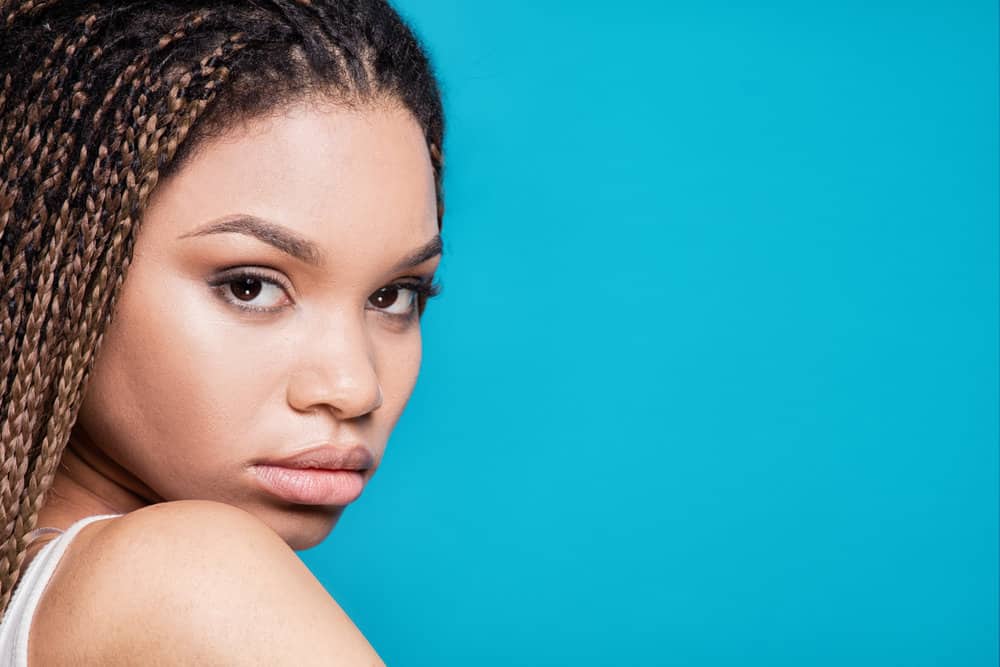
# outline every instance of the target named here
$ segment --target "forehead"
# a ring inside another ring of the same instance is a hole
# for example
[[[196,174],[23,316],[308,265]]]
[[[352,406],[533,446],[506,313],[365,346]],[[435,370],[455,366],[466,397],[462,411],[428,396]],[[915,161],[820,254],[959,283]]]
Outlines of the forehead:
[[[353,109],[312,102],[303,102],[238,125],[205,140],[172,176],[158,185],[147,208],[148,235],[176,237],[194,230],[208,220],[239,213],[272,220],[316,242],[326,253],[342,262],[345,251],[355,258],[382,255],[395,248],[407,250],[424,243],[437,232],[437,210],[433,171],[423,133],[412,114],[400,106],[361,107]]]

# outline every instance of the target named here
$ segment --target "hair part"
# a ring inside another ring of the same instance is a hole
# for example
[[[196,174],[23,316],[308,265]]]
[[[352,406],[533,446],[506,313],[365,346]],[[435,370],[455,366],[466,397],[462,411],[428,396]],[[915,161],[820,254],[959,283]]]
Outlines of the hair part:
[[[435,178],[440,228],[444,211],[442,190],[444,117],[436,78],[419,40],[385,0],[267,0],[157,3],[146,0],[112,0],[80,3],[67,0],[0,0],[0,447],[0,614],[5,610],[19,576],[27,544],[76,418],[90,373],[129,266],[144,207],[158,181],[178,169],[206,137],[305,97],[319,95],[348,106],[399,104],[411,112],[425,134]]]

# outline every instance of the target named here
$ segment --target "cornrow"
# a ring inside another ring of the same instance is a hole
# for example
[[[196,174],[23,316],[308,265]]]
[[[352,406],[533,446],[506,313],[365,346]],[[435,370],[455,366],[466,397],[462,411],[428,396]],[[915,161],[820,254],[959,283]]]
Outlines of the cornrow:
[[[443,219],[443,113],[437,82],[420,42],[385,0],[268,0],[152,3],[145,0],[112,0],[83,3],[66,0],[0,0],[0,448],[0,614],[6,609],[24,562],[27,534],[33,530],[78,413],[90,373],[128,271],[143,211],[158,183],[180,168],[204,139],[226,127],[302,97],[325,95],[345,104],[399,104],[411,112],[424,132],[435,177],[439,228]]]

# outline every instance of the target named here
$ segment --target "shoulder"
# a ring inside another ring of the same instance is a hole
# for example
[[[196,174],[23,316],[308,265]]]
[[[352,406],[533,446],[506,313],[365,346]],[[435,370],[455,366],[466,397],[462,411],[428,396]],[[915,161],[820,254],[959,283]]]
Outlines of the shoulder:
[[[108,556],[140,555],[166,557],[174,550],[183,549],[193,546],[207,549],[234,548],[246,543],[246,539],[261,541],[291,552],[278,535],[259,519],[245,510],[225,503],[203,500],[183,500],[154,504],[111,519],[94,522],[85,527],[72,542],[77,554],[96,549]],[[151,545],[156,550],[146,553]]]
[[[90,551],[101,558],[81,558],[81,564],[99,565],[117,558],[119,566],[134,561],[139,565],[169,564],[180,567],[197,564],[190,558],[197,554],[201,559],[252,554],[268,557],[298,559],[294,552],[278,535],[259,519],[245,510],[225,503],[202,500],[184,500],[154,504],[116,518],[87,526],[76,539],[84,538],[79,552]]]
[[[143,604],[148,592],[163,587],[159,592],[207,591],[224,587],[230,578],[243,578],[262,563],[281,566],[275,577],[305,567],[288,545],[269,527],[250,513],[225,503],[197,500],[186,500],[154,504],[113,519],[94,522],[84,527],[70,544],[50,585],[75,598],[79,605],[91,599],[101,603],[106,596],[113,593],[117,609],[132,603]]]
[[[87,525],[70,545],[38,609],[32,625],[29,651],[36,664],[109,664],[158,663],[167,658],[176,663],[307,665],[331,664],[336,657],[344,664],[377,665],[382,663],[364,637],[287,544],[275,532],[249,512],[223,503],[192,500],[156,504],[120,517]]]

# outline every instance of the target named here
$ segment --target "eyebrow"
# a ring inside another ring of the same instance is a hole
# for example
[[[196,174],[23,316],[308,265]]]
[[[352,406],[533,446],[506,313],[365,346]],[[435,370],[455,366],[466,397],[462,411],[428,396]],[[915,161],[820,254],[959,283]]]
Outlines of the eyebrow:
[[[430,241],[414,251],[400,262],[393,268],[393,272],[397,272],[414,267],[432,258],[443,254],[443,246],[440,234],[436,234]]]
[[[255,216],[246,214],[236,214],[212,221],[196,230],[180,235],[178,239],[221,233],[239,233],[253,237],[293,257],[313,266],[320,266],[323,262],[323,253],[317,244],[302,237],[284,227]],[[443,247],[440,234],[436,234],[431,240],[408,255],[393,268],[394,273],[409,268],[443,253]]]
[[[194,231],[183,234],[177,239],[221,233],[238,233],[254,237],[306,263],[316,266],[322,264],[322,252],[316,244],[301,237],[281,226],[251,215],[237,214],[215,220]]]

